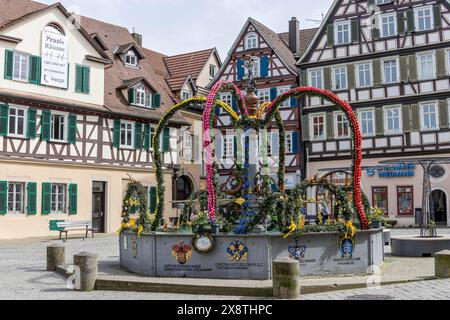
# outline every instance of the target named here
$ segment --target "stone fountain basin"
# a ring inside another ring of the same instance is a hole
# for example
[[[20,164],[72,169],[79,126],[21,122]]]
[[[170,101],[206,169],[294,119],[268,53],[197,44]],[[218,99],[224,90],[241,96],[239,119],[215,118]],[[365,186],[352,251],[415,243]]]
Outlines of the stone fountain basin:
[[[422,238],[418,236],[398,236],[396,237],[392,237],[391,240],[392,255],[396,256],[407,257],[433,257],[436,253],[441,251],[450,249],[450,236],[441,236],[429,238]]]

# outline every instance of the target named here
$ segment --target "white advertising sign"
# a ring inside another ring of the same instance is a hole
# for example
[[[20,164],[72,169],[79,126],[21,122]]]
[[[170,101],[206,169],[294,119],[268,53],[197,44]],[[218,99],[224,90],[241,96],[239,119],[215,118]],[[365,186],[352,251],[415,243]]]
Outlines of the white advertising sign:
[[[68,87],[68,41],[66,36],[48,31],[43,31],[42,40],[42,53],[41,76],[41,84],[48,86],[67,89]]]

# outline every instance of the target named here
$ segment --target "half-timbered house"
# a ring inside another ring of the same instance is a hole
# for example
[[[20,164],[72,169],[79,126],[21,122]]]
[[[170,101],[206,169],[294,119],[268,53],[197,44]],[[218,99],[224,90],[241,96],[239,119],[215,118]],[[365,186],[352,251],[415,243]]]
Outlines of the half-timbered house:
[[[301,70],[301,84],[332,90],[350,103],[358,117],[363,135],[364,166],[369,167],[363,174],[363,187],[374,206],[382,208],[390,219],[397,221],[399,225],[414,225],[415,208],[421,208],[423,180],[422,168],[397,166],[387,167],[377,167],[382,160],[415,157],[450,156],[450,124],[449,120],[450,76],[450,5],[448,1],[436,0],[335,0],[315,37],[297,65]],[[303,101],[302,136],[308,161],[307,172],[309,176],[321,174],[321,170],[350,167],[352,153],[351,134],[346,116],[334,106],[316,97],[310,97]],[[436,221],[445,224],[450,222],[449,198],[450,186],[448,182],[450,166],[436,166],[432,171],[434,213]]]
[[[254,19],[249,17],[231,48],[225,61],[215,80],[232,81],[245,93],[247,86],[247,72],[244,67],[244,61],[250,59],[254,62],[253,73],[256,79],[256,89],[260,104],[265,102],[272,101],[279,95],[288,91],[298,85],[298,70],[295,65],[296,57],[300,56],[306,48],[306,44],[310,42],[317,29],[299,30],[299,20],[293,17],[289,24],[289,32],[278,34]],[[301,179],[301,165],[302,160],[300,146],[300,112],[297,99],[293,99],[285,102],[281,109],[281,115],[286,127],[286,147],[287,151],[286,164],[286,183],[287,189],[293,188]],[[231,126],[230,117],[222,113],[218,115],[216,126],[222,132],[222,136],[217,137],[216,156],[225,161],[220,161],[219,173],[226,175],[233,170],[237,147],[234,135],[229,130]],[[278,131],[273,123],[268,136],[268,154],[273,163],[271,175],[275,184],[276,181],[277,159],[279,155]],[[232,106],[234,110],[238,111],[237,104],[230,94],[222,94],[220,99]]]

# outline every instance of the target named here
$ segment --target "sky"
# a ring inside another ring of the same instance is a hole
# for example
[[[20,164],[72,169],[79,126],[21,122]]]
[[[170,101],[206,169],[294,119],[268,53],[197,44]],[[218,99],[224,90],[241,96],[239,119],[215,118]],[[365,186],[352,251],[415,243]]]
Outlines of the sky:
[[[325,16],[333,0],[186,0],[60,0],[69,11],[111,23],[126,27],[130,30],[142,34],[144,47],[169,55],[173,55],[215,47],[217,48],[222,59],[224,59],[249,16],[257,20],[277,32],[288,32],[288,21],[294,16],[300,20],[300,28],[310,28],[319,26],[319,21]],[[58,0],[35,0],[48,4],[52,4]]]

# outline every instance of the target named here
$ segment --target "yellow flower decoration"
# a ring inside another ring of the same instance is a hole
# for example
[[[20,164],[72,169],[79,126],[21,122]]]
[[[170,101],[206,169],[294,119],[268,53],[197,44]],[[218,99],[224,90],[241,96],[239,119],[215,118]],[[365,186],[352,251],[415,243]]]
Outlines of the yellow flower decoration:
[[[235,203],[236,203],[241,206],[246,202],[244,198],[240,198],[236,200]]]
[[[138,228],[138,237],[140,237],[144,230],[143,226],[141,224]]]
[[[135,227],[136,223],[136,219],[131,219],[129,223],[129,227],[131,228]]]

